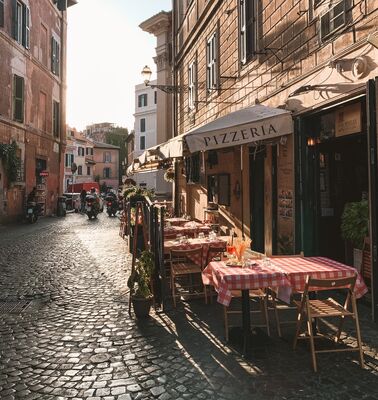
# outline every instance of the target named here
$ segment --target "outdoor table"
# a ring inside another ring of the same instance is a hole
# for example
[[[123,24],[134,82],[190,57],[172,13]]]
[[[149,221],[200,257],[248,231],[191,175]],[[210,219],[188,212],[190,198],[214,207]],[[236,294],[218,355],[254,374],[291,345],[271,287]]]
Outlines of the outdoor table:
[[[179,226],[164,227],[164,233],[170,234],[181,235],[197,235],[199,232],[208,233],[210,232],[211,228],[210,226],[201,224],[197,224],[199,225]]]
[[[211,241],[209,239],[203,238],[188,239],[187,243],[181,243],[176,240],[172,240],[164,241],[164,253],[169,254],[171,250],[183,250],[196,248],[201,246],[203,250],[202,255],[202,260],[198,260],[197,258],[193,259],[192,261],[199,265],[203,266],[206,265],[209,248],[210,246],[215,247],[225,246],[225,244],[227,241],[228,237],[217,237],[215,240]]]
[[[166,218],[165,221],[173,226],[180,226],[184,225],[189,222],[188,219],[187,219],[180,217],[174,217],[170,218]]]
[[[202,277],[204,285],[213,285],[218,293],[218,302],[228,307],[232,297],[231,290],[241,290],[242,294],[243,355],[248,355],[248,340],[250,336],[250,317],[249,290],[261,288],[286,288],[286,291],[303,291],[305,286],[306,278],[309,274],[315,279],[327,279],[346,278],[354,275],[358,272],[353,268],[333,260],[323,257],[284,257],[286,256],[270,258],[268,266],[261,260],[254,260],[255,266],[247,268],[227,266],[224,262],[210,262],[208,266],[202,271]],[[355,289],[356,298],[362,297],[368,290],[360,275],[358,273]]]

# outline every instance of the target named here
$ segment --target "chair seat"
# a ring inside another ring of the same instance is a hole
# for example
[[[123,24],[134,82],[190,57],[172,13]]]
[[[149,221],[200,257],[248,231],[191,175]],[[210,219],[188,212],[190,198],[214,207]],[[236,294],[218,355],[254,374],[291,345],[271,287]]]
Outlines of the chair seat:
[[[195,264],[185,263],[180,263],[176,264],[173,264],[172,267],[171,274],[175,276],[191,274],[197,273],[201,273],[202,271],[200,266]]]
[[[321,317],[340,316],[353,315],[353,313],[349,311],[344,309],[341,305],[334,300],[330,298],[325,300],[310,300],[309,303],[311,315],[313,317]],[[301,301],[294,301],[299,310],[301,305]],[[303,311],[306,312],[306,310]]]
[[[252,289],[254,290],[249,290],[249,297],[252,298],[259,297],[263,297],[266,295],[263,290],[264,289]],[[232,298],[241,298],[242,296],[242,291],[240,290],[232,290],[231,292]]]

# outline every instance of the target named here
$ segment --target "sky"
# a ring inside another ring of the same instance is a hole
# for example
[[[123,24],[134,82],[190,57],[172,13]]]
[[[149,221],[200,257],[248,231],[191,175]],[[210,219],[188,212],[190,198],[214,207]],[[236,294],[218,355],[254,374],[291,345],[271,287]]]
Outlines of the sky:
[[[140,29],[139,24],[162,10],[167,11],[171,10],[171,0],[78,0],[78,4],[68,8],[67,67],[67,122],[69,126],[82,130],[89,124],[101,122],[111,122],[131,130],[134,124],[133,114],[135,110],[134,91],[135,85],[142,83],[141,70],[147,64],[155,72],[153,57],[155,55],[156,37]]]

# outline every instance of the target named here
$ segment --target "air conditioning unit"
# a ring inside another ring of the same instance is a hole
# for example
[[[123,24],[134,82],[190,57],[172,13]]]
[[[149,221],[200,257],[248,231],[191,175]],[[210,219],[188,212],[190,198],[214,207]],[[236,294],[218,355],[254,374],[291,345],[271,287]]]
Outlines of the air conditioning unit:
[[[329,37],[334,33],[346,25],[347,21],[347,12],[350,8],[350,4],[349,0],[343,0],[333,6],[326,12],[320,16],[320,29],[321,41],[325,40]]]

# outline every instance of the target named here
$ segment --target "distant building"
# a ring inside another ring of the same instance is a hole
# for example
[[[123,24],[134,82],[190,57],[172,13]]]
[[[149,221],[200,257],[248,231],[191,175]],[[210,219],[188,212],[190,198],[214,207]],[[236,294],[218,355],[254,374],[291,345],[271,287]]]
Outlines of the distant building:
[[[138,158],[145,150],[158,144],[157,131],[157,90],[143,84],[135,85],[135,116],[134,128],[135,136],[134,159]],[[149,172],[144,172],[136,173],[133,177],[137,184],[149,188],[153,188],[157,194],[165,194],[171,192],[171,185],[164,180],[164,171],[160,170]],[[156,81],[152,81],[151,84],[156,84]]]
[[[82,133],[78,132],[74,129],[68,129],[67,134],[67,143],[64,158],[64,180],[63,184],[64,192],[66,192],[68,187],[72,182],[72,174],[71,167],[74,162],[77,166],[77,170],[74,175],[74,183],[94,182],[94,167],[95,163],[94,158],[94,146],[93,142],[87,139]]]
[[[94,172],[95,178],[99,176],[99,181],[100,185],[106,184],[107,186],[115,189],[119,187],[120,183],[119,158],[120,147],[104,143],[93,141],[94,149],[94,163],[95,161]]]
[[[95,141],[103,143],[106,142],[106,137],[107,133],[110,133],[115,127],[115,123],[104,122],[102,123],[97,123],[89,125],[88,125],[84,131],[84,133],[86,137]]]
[[[67,7],[77,4],[75,0],[63,2],[19,0],[17,1],[0,1],[0,86],[1,90],[0,103],[0,145],[3,149],[13,142],[17,143],[17,155],[21,161],[15,179],[6,172],[6,166],[0,154],[0,219],[11,219],[22,215],[27,194],[37,185],[42,198],[44,211],[47,215],[55,212],[58,194],[62,191],[63,164],[61,160],[64,153],[66,117],[66,69]]]

